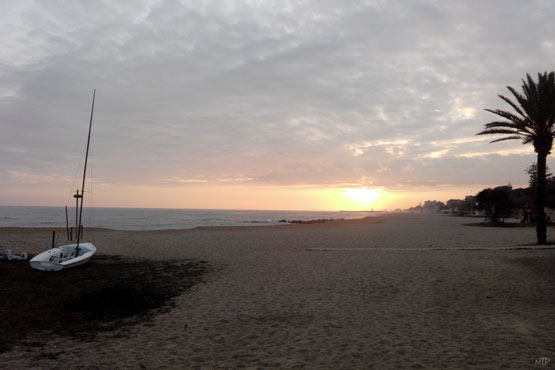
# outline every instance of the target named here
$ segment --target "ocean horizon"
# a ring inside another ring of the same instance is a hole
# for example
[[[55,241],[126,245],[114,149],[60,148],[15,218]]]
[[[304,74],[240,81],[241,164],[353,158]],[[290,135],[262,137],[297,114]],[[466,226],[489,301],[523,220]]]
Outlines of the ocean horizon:
[[[364,211],[298,211],[276,210],[227,210],[193,209],[141,208],[127,208],[95,207],[83,209],[83,226],[88,227],[93,227],[123,230],[151,230],[174,229],[188,229],[198,227],[223,226],[248,226],[280,224],[284,220],[288,221],[297,220],[306,221],[322,219],[352,219],[373,216],[382,212]],[[66,227],[65,207],[39,206],[0,206],[0,227]],[[75,225],[76,218],[75,207],[68,207],[68,220],[69,226]]]

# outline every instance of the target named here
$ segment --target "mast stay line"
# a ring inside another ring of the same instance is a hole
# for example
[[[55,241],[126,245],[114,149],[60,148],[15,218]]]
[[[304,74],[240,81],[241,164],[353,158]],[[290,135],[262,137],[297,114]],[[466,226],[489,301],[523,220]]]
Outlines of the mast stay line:
[[[96,89],[93,89],[93,97],[91,111],[89,127],[87,143],[85,160],[83,178],[82,185],[81,202],[80,207],[79,222],[77,232],[77,242],[75,251],[75,255],[78,256],[79,250],[79,246],[81,235],[83,203],[84,197],[85,182],[87,166],[88,157],[90,140],[91,132],[93,117],[95,97]]]

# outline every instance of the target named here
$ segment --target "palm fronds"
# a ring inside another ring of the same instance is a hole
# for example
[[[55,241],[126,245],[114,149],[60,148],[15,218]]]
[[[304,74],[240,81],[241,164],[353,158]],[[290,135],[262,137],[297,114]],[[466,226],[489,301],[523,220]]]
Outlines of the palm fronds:
[[[522,93],[517,91],[512,86],[507,86],[515,100],[502,95],[498,97],[510,105],[514,112],[497,109],[484,109],[500,117],[505,120],[487,123],[484,130],[477,135],[492,134],[505,134],[510,136],[494,140],[491,142],[520,139],[525,143],[533,143],[536,152],[540,151],[546,153],[550,153],[555,135],[555,72],[538,73],[538,82],[534,81],[529,74],[522,81]]]

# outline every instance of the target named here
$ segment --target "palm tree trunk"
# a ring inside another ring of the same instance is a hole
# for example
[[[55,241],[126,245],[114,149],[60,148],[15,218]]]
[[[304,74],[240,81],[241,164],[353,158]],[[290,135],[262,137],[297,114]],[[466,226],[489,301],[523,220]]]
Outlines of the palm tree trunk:
[[[547,154],[545,153],[538,152],[537,157],[537,183],[536,206],[536,211],[537,225],[536,229],[537,237],[537,245],[547,244],[546,231],[546,222],[544,206],[545,204],[546,171],[546,160]]]

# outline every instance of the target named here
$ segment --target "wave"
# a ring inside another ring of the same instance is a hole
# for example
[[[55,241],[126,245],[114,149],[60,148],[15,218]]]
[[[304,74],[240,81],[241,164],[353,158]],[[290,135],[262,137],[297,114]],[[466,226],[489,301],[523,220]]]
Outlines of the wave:
[[[272,219],[267,219],[263,220],[249,220],[243,221],[243,223],[254,224],[272,224],[277,222]]]

